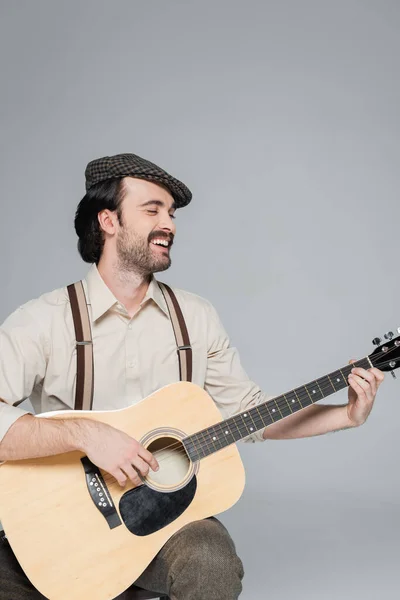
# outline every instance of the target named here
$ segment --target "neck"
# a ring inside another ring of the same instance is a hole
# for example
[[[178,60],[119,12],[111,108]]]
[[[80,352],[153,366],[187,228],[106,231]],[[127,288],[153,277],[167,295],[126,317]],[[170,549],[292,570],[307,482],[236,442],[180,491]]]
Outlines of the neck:
[[[183,441],[189,456],[193,461],[197,461],[286,417],[313,404],[318,401],[348,386],[348,377],[354,365],[368,369],[372,366],[368,356],[353,364],[347,365],[327,375],[286,393],[238,414],[187,437]]]
[[[116,260],[109,260],[106,256],[102,256],[97,267],[100,275],[108,287],[120,303],[125,307],[129,314],[136,312],[147,292],[151,279],[151,275],[145,275],[137,271],[129,271],[122,269]]]

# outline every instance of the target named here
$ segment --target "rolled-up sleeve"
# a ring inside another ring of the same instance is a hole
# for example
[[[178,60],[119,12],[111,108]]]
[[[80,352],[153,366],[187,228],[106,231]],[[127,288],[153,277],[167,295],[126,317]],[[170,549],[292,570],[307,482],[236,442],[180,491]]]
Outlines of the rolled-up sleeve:
[[[12,405],[29,397],[34,387],[43,380],[46,369],[46,356],[45,345],[40,324],[29,312],[26,308],[20,307],[6,319],[0,328],[0,441],[2,440],[11,425],[19,418],[28,412]]]
[[[229,338],[222,324],[214,307],[207,301],[208,320],[208,347],[207,368],[204,388],[211,396],[225,418],[229,417],[236,413],[247,410],[271,398],[264,393],[257,384],[250,380],[241,364],[239,354],[236,348],[231,346]],[[242,441],[249,442],[264,441],[263,429],[247,437]]]

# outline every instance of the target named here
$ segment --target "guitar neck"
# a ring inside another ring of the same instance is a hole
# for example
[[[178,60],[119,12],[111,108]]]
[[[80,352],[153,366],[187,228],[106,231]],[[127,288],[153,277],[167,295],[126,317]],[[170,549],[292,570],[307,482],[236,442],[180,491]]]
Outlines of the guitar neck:
[[[355,366],[368,369],[372,366],[370,359],[367,357],[304,385],[258,405],[185,438],[183,442],[191,460],[196,461],[216,452],[244,438],[325,398],[348,386],[348,377],[351,371]]]

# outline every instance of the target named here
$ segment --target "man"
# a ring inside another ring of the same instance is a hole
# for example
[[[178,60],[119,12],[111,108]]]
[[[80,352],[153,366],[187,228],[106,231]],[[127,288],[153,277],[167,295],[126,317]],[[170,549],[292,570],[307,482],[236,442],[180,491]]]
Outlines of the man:
[[[91,312],[95,373],[94,410],[122,408],[138,401],[179,378],[175,338],[164,299],[153,274],[167,269],[171,265],[170,251],[176,233],[175,212],[190,202],[191,194],[186,186],[157,166],[133,154],[125,154],[93,160],[86,168],[86,194],[78,206],[75,219],[79,251],[84,261],[93,264],[84,283]],[[60,288],[26,304],[12,314],[0,328],[0,398],[0,460],[15,460],[81,450],[97,465],[115,477],[122,487],[130,479],[135,485],[140,483],[138,472],[143,475],[158,468],[157,461],[138,441],[108,425],[87,419],[65,420],[39,419],[12,405],[30,396],[35,412],[73,408],[76,372],[75,337],[70,304],[66,288]],[[226,600],[236,599],[240,594],[243,569],[228,532],[215,518],[185,526],[169,540],[139,579],[138,585],[166,594],[177,600],[198,600],[210,597]],[[265,398],[259,387],[247,377],[212,304],[195,295],[181,290],[174,290],[184,315],[193,349],[193,381],[207,390],[225,417],[255,405]],[[349,403],[344,406],[314,405],[250,436],[249,441],[310,436],[361,425],[369,415],[383,375],[379,370],[355,368],[349,378]],[[0,597],[5,600],[44,598],[28,582],[6,542],[0,548]]]

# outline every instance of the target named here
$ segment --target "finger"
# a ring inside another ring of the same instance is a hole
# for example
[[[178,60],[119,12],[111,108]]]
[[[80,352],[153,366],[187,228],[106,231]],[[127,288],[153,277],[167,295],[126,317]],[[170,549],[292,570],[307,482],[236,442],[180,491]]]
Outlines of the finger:
[[[136,470],[140,472],[142,476],[146,477],[149,471],[149,466],[139,455],[132,460],[132,463]]]
[[[124,487],[126,485],[127,479],[126,475],[125,474],[121,469],[117,469],[114,471],[110,472],[110,473],[117,481],[121,487]]]
[[[374,367],[370,369],[370,373],[371,372],[374,374],[377,381],[377,384],[379,388],[379,386],[383,381],[385,377],[385,374],[380,370]]]
[[[126,474],[132,483],[136,486],[142,485],[142,481],[134,467],[130,464],[128,463],[124,463],[121,467],[121,468]]]
[[[357,395],[357,399],[362,398],[366,398],[366,394],[365,391],[356,380],[356,376],[349,375],[349,386],[355,391]]]
[[[349,364],[355,363],[356,361],[356,359],[350,359],[349,362]]]
[[[373,396],[372,397],[372,392],[370,384],[362,378],[357,375],[354,374],[349,376],[349,382],[351,382],[355,383],[358,387],[358,393],[357,391],[358,396],[364,397],[368,399],[368,400],[372,400]],[[353,389],[356,389],[353,387],[352,385]]]
[[[149,464],[153,471],[157,471],[159,469],[159,465],[153,454],[150,453],[144,446],[140,446],[139,451],[138,449],[138,454],[145,462]]]
[[[354,368],[351,372],[357,376],[360,376],[361,378],[369,383],[374,394],[376,394],[377,388],[377,384],[376,380],[375,375],[368,370],[368,371],[364,369],[360,368]]]

